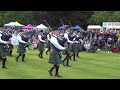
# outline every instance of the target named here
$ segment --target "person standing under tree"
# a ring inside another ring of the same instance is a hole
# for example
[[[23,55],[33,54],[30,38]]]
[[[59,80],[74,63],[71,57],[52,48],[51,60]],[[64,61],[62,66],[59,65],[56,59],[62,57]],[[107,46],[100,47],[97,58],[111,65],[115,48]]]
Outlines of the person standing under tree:
[[[6,57],[8,53],[7,54],[8,44],[10,44],[9,40],[7,40],[7,36],[4,32],[4,29],[2,28],[0,28],[0,60],[2,60],[2,68],[7,69],[6,64],[7,57],[6,59]]]
[[[49,62],[50,64],[54,64],[52,68],[51,66],[50,70],[49,68],[48,71],[51,77],[52,76],[54,75],[52,73],[53,69],[57,68],[56,69],[55,76],[58,77],[62,77],[62,76],[58,74],[60,73],[58,73],[60,65],[62,62],[61,58],[59,53],[60,53],[61,50],[65,50],[66,48],[67,47],[62,47],[58,42],[57,38],[58,36],[58,30],[54,29],[52,31],[52,35],[50,41],[51,48],[50,49],[50,53]]]
[[[22,55],[22,62],[25,62],[24,57],[25,59],[26,46],[28,43],[27,41],[26,43],[26,38],[24,36],[24,31],[22,30],[20,30],[17,36],[19,43],[18,49],[17,52],[18,53],[20,54],[16,57],[16,62],[18,62],[18,58]]]

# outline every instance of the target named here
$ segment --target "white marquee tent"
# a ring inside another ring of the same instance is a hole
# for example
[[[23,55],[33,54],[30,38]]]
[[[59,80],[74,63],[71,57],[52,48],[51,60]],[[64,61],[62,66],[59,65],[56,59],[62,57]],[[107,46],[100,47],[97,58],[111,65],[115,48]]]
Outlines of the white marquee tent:
[[[88,25],[87,29],[100,29],[103,28],[99,25]]]
[[[48,27],[42,24],[41,24],[37,26],[36,25],[35,29],[42,30],[47,30],[48,28]]]

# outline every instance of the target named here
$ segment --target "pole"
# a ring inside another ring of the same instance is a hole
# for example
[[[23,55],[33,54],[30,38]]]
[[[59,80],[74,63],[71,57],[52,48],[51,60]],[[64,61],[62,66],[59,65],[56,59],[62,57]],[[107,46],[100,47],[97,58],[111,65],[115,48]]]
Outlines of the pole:
[[[60,20],[63,25],[65,24],[63,22],[61,18]]]
[[[51,28],[51,27],[47,22],[45,19],[44,21],[47,25],[49,28],[50,30]]]

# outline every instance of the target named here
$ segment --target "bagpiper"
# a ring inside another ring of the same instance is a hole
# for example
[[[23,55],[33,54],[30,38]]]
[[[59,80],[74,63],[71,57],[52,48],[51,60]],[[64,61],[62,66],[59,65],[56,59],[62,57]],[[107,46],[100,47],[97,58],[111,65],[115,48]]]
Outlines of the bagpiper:
[[[4,30],[6,29],[0,28],[0,58],[2,61],[2,68],[7,69],[6,64],[7,57],[8,53],[7,54],[8,44],[10,44],[9,40],[7,39],[7,35],[6,35]]]
[[[39,43],[39,50],[40,52],[38,56],[41,58],[43,58],[43,54],[45,43],[47,41],[45,41],[47,37],[45,33],[44,34],[42,29],[40,32],[42,32],[38,35]]]
[[[18,49],[17,48],[17,53],[19,53],[19,54],[16,58],[16,62],[18,62],[18,59],[21,55],[22,57],[22,62],[25,62],[25,58],[24,60],[26,51],[26,46],[28,43],[28,37],[27,39],[24,35],[24,31],[22,30],[20,30],[17,36],[17,38],[19,42]]]
[[[67,47],[63,47],[58,43],[57,36],[58,38],[57,34],[58,36],[58,30],[54,29],[52,31],[52,35],[50,41],[51,48],[50,51],[49,63],[54,65],[53,66],[53,68],[52,66],[49,70],[48,68],[48,71],[51,77],[52,75],[53,77],[52,71],[54,71],[52,70],[56,68],[55,76],[58,77],[62,77],[62,76],[58,74],[60,73],[58,73],[60,65],[62,61],[59,53],[60,53],[61,50],[65,50],[66,48]]]
[[[66,66],[70,66],[69,63],[70,58],[71,54],[71,44],[73,44],[73,43],[70,39],[70,29],[66,29],[65,33],[64,34],[64,38],[67,39],[67,44],[66,42],[67,49],[66,47],[65,53],[66,57],[63,59],[62,64],[63,65],[65,66],[64,62],[66,61]]]

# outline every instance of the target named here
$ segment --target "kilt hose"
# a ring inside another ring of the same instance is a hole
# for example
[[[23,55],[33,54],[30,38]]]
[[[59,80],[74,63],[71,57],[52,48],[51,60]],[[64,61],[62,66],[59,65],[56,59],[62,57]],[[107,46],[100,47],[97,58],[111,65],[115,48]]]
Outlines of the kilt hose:
[[[8,55],[7,51],[7,47],[6,49],[7,45],[5,44],[0,44],[0,57],[3,58],[1,57],[6,57]]]
[[[49,62],[48,63],[57,65],[61,64],[62,60],[61,61],[60,51],[61,50],[59,50],[54,46],[51,44],[50,43],[51,47],[50,53]]]
[[[22,54],[26,52],[26,49],[25,44],[21,43],[19,43],[17,51],[17,53]]]

